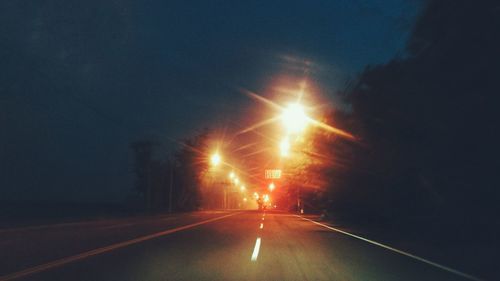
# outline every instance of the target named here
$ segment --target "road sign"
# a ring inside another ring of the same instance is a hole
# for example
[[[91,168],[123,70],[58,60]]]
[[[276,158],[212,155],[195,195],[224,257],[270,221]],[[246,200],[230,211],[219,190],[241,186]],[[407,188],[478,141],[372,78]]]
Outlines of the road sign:
[[[268,179],[277,179],[281,178],[282,171],[280,170],[282,169],[266,169],[265,172],[265,178]]]

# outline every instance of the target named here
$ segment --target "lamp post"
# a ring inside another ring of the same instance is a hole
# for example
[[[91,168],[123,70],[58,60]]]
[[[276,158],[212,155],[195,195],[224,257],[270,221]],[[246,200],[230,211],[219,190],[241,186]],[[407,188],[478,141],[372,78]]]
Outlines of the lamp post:
[[[294,103],[289,105],[282,113],[281,118],[286,129],[288,134],[283,140],[280,144],[280,148],[281,156],[284,157],[288,156],[289,152],[291,146],[289,142],[289,136],[299,134],[303,132],[307,126],[309,122],[309,117],[305,113],[303,106],[298,103]],[[302,204],[300,196],[300,186],[297,186],[297,211],[303,214]],[[270,184],[269,189],[272,190]]]
[[[222,158],[219,153],[218,151],[217,151],[213,153],[210,158],[210,163],[212,167],[214,174],[214,189],[217,185],[217,181],[215,178],[215,168],[220,165],[221,161],[222,163]],[[226,208],[226,191],[224,187],[223,188],[223,208]]]
[[[280,144],[280,153],[282,157],[284,157],[288,156],[290,148],[290,143],[288,137],[285,137]]]

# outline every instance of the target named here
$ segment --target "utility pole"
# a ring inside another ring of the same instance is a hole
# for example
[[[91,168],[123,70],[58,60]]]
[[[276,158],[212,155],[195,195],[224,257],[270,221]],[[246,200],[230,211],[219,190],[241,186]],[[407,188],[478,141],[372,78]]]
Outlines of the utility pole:
[[[224,209],[227,209],[228,208],[227,195],[227,189],[225,185],[223,185],[223,187],[224,195],[223,193],[224,199]]]
[[[299,213],[303,213],[303,211],[301,207],[300,191],[300,185],[298,185],[297,190],[297,212]]]
[[[149,162],[148,165],[146,172],[146,188],[145,193],[146,209],[149,211],[151,208],[151,195],[152,191],[151,182],[151,166]]]
[[[154,150],[154,146],[159,145],[155,142],[149,141],[138,141],[131,144],[131,148],[134,150],[135,158],[135,172],[138,180],[137,185],[138,190],[144,195],[144,201],[146,210],[150,210],[152,206],[153,186],[153,172],[154,162],[152,157]]]
[[[170,176],[169,193],[169,213],[172,213],[172,192],[173,188],[174,174],[174,161],[173,156],[170,162]]]

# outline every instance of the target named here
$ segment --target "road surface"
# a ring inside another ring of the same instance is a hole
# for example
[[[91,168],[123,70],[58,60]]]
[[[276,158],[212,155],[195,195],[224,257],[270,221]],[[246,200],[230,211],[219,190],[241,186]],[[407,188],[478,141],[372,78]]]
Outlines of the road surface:
[[[0,230],[0,280],[138,280],[142,281],[155,280],[378,280],[384,281],[419,280],[472,280],[454,272],[401,253],[358,237],[354,237],[297,215],[278,212],[235,211],[231,212],[201,212],[167,216],[142,217],[29,227]]]

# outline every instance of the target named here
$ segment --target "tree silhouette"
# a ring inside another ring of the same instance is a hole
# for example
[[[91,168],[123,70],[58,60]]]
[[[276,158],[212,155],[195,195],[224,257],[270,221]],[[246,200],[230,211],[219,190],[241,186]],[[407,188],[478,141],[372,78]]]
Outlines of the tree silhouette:
[[[348,180],[350,186],[344,190],[356,189],[358,194],[371,194],[367,199],[356,201],[360,205],[370,205],[379,212],[396,216],[430,214],[457,217],[491,214],[498,198],[498,181],[494,171],[498,164],[498,115],[496,107],[499,100],[496,77],[500,64],[500,15],[498,4],[493,1],[430,1],[417,22],[408,44],[408,57],[395,59],[384,65],[366,68],[353,88],[348,91],[348,100],[352,106],[350,130],[361,139],[365,147],[356,148],[351,165],[352,170],[366,170],[362,178]]]

